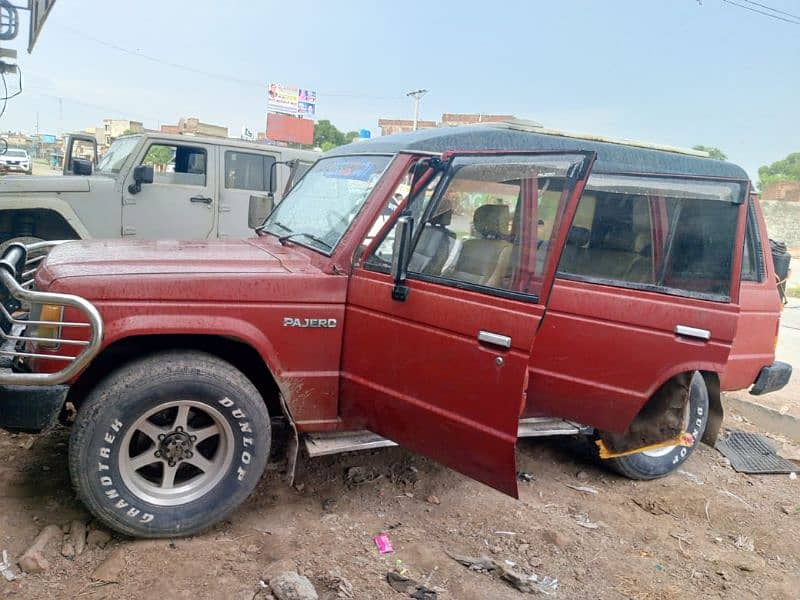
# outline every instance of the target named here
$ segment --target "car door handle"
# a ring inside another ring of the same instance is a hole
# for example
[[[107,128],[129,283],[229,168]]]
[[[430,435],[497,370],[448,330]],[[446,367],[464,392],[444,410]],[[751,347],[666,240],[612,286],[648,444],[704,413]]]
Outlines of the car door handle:
[[[692,338],[707,341],[711,340],[711,332],[708,330],[679,324],[675,326],[674,332],[677,336]]]
[[[195,196],[194,196],[190,198],[191,203],[195,203],[212,204],[213,200],[211,197]]]
[[[511,337],[487,331],[481,330],[478,334],[477,338],[479,342],[489,344],[506,348],[510,348],[512,342]]]

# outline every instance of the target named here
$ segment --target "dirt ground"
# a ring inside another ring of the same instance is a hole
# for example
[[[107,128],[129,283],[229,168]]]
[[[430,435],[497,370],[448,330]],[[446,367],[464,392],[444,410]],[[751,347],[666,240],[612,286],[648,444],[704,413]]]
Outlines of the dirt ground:
[[[227,520],[201,536],[169,541],[134,541],[115,537],[103,548],[93,547],[71,561],[61,556],[59,546],[44,551],[51,567],[45,574],[21,575],[11,583],[0,577],[0,598],[218,598],[250,599],[268,597],[258,584],[274,561],[290,558],[314,584],[321,598],[402,598],[386,582],[386,572],[397,569],[439,591],[440,599],[521,598],[523,594],[487,573],[473,572],[448,557],[445,551],[512,561],[524,572],[558,578],[557,597],[662,599],[694,597],[797,598],[800,582],[800,480],[785,475],[751,476],[734,473],[716,450],[702,446],[675,475],[652,482],[629,482],[587,461],[579,443],[569,439],[520,441],[517,467],[535,479],[520,483],[521,500],[511,499],[421,457],[396,448],[304,461],[295,489],[280,482],[279,464],[269,470],[253,497]],[[45,525],[92,520],[71,492],[65,453],[68,432],[61,428],[43,436],[0,434],[0,549],[6,549],[15,563]],[[96,568],[110,556],[120,570],[115,584],[92,580]],[[386,531],[395,547],[394,553],[379,555],[372,537]],[[345,474],[351,466],[361,467],[369,482],[347,486]],[[352,596],[342,590],[341,577],[352,586]],[[734,416],[727,424],[748,428]],[[597,492],[575,490],[568,486],[586,487]]]

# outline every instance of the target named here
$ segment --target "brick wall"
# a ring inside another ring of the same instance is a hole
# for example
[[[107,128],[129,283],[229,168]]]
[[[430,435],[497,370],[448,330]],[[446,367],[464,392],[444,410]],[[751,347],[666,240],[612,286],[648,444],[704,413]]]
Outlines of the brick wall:
[[[762,193],[762,198],[766,201],[772,201],[776,200],[800,202],[800,182],[796,181],[779,181],[766,185]]]
[[[460,114],[446,113],[442,115],[441,122],[441,126],[452,126],[465,125],[494,122],[503,122],[515,119],[514,115],[496,115],[474,114]]]

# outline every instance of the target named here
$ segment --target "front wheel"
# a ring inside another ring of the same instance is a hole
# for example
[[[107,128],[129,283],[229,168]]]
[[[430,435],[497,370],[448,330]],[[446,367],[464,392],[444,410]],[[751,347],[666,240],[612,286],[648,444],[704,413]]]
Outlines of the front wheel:
[[[605,464],[622,475],[632,479],[649,480],[665,476],[679,467],[691,454],[700,442],[705,430],[708,420],[709,402],[708,391],[703,378],[699,372],[695,372],[690,382],[689,397],[685,410],[684,423],[684,430],[692,434],[693,438],[692,446],[670,446],[606,460]]]
[[[251,382],[230,364],[206,353],[173,351],[156,354],[129,364],[112,373],[93,390],[80,408],[70,440],[69,463],[72,479],[80,498],[97,518],[121,533],[138,537],[160,537],[190,535],[205,529],[231,512],[248,496],[260,479],[267,461],[271,440],[270,422],[263,399]]]

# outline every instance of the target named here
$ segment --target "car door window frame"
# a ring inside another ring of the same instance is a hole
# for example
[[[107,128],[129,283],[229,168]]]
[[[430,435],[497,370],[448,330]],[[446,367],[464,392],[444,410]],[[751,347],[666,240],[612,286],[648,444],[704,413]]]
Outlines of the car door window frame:
[[[153,184],[149,185],[186,186],[200,188],[208,187],[209,183],[209,158],[210,154],[209,149],[203,146],[181,143],[173,141],[152,140],[146,147],[138,164],[140,165],[145,164],[145,160],[153,147],[160,146],[169,148],[171,147],[175,149],[177,156],[177,149],[180,147],[191,149],[194,153],[202,153],[205,158],[204,162],[203,183],[197,183],[158,180],[159,172],[155,173]]]
[[[729,292],[727,296],[716,294],[697,292],[670,287],[638,283],[621,279],[612,279],[584,274],[579,274],[562,271],[557,266],[555,278],[577,281],[600,285],[606,285],[618,288],[650,292],[680,298],[687,298],[734,304],[738,302],[738,288],[742,279],[743,251],[740,255],[739,269],[736,269],[737,261],[738,243],[734,240]],[[747,205],[744,219],[738,218],[735,231],[736,239],[740,239],[740,229],[744,229],[748,221],[749,205],[749,181],[745,179],[654,173],[620,172],[598,172],[592,174],[601,177],[621,177],[641,179],[665,179],[692,183],[701,182],[725,184],[736,184],[740,186],[739,200],[735,204],[740,207]],[[666,243],[670,243],[670,227],[668,223],[666,232],[660,229],[665,223],[658,223],[651,209],[650,215],[652,232],[653,251],[651,258],[657,261],[659,252],[663,252],[664,248],[656,248],[657,236],[667,235]],[[578,204],[583,196],[583,191]]]
[[[224,176],[223,188],[227,190],[232,190],[256,192],[270,192],[273,186],[271,181],[272,169],[272,164],[278,162],[278,158],[276,156],[269,154],[236,149],[225,149],[223,159],[223,178]],[[229,154],[243,154],[260,158],[262,163],[263,185],[264,189],[255,189],[232,186],[228,186],[228,175],[229,169],[228,164]]]
[[[580,168],[571,168],[564,178],[564,187],[557,212],[555,229],[551,235],[552,250],[548,253],[542,275],[543,282],[547,280],[549,271],[555,255],[557,260],[564,242],[560,233],[567,218],[572,219],[572,214],[569,207],[575,192],[575,186],[580,179],[586,177],[594,161],[595,155],[593,151],[576,150],[572,151],[513,151],[463,151],[445,152],[442,156],[444,167],[433,194],[420,219],[419,223],[425,224],[449,187],[455,175],[451,168],[452,160],[461,157],[492,157],[503,156],[534,157],[567,156],[583,157],[581,161],[575,164]],[[546,289],[540,294],[481,285],[440,276],[408,271],[407,280],[417,280],[498,297],[524,301],[535,304],[540,303],[540,298],[546,295]],[[388,273],[388,268],[368,261],[373,253],[395,226],[397,219],[405,210],[404,206],[401,210],[396,210],[392,220],[384,225],[385,230],[371,242],[363,259],[362,266],[365,270]],[[417,247],[423,230],[419,225],[415,222],[411,253]]]

